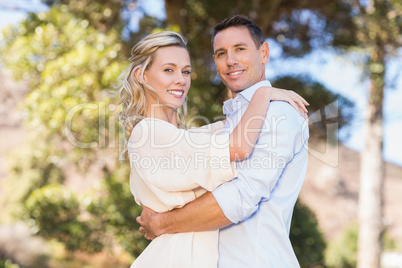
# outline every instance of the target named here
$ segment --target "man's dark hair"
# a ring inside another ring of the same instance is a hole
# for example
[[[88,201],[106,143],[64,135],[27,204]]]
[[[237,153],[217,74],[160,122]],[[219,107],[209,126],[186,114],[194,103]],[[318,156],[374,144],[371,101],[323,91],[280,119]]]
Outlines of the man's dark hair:
[[[214,30],[211,41],[213,47],[213,43],[216,36],[219,32],[231,27],[247,27],[255,44],[257,49],[261,48],[260,47],[264,42],[264,36],[262,31],[260,27],[254,22],[247,17],[242,15],[235,15],[233,16],[225,19],[219,23],[214,27]]]

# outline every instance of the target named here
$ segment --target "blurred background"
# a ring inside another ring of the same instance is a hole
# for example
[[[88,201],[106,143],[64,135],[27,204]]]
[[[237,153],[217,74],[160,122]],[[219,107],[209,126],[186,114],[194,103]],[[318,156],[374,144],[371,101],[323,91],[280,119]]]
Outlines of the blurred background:
[[[122,135],[118,122],[118,99],[109,96],[119,75],[127,65],[131,47],[147,34],[163,30],[178,31],[187,38],[193,67],[191,90],[188,97],[189,124],[198,125],[222,119],[222,104],[229,94],[216,75],[210,42],[212,27],[225,17],[241,13],[251,18],[262,28],[270,46],[270,61],[266,66],[267,77],[274,86],[295,90],[309,101],[310,155],[307,176],[294,213],[290,236],[301,267],[356,267],[361,259],[374,254],[379,262],[369,267],[402,267],[402,214],[399,207],[402,202],[402,111],[400,104],[402,97],[402,3],[398,0],[264,0],[242,1],[180,0],[0,0],[0,267],[128,267],[147,245],[135,220],[142,210],[135,204],[129,189],[129,163],[118,161],[119,141]],[[368,232],[361,232],[363,225]]]

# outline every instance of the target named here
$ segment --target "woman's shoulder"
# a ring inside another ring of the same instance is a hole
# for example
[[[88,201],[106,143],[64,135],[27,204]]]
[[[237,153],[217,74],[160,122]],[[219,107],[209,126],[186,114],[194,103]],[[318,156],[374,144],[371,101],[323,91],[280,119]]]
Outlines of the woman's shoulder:
[[[183,131],[172,124],[163,120],[155,118],[144,118],[136,125],[131,133],[129,141],[131,143],[137,143],[144,140],[146,138],[150,138],[157,141],[164,140],[168,137],[174,137],[181,134],[179,132]]]
[[[172,128],[172,127],[176,128],[175,126],[163,120],[155,118],[144,118],[138,123],[136,125],[133,130],[133,132],[140,132],[155,128]]]

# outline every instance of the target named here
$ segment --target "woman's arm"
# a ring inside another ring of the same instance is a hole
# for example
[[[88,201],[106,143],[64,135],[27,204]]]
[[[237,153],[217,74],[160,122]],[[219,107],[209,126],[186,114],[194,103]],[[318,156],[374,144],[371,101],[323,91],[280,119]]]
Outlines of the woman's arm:
[[[230,155],[230,161],[239,161],[248,157],[251,153],[258,139],[261,130],[264,124],[270,101],[286,101],[296,109],[300,114],[306,118],[307,108],[306,110],[305,105],[309,105],[302,97],[293,91],[269,87],[262,87],[257,89],[252,98],[249,105],[239,123],[229,137]]]

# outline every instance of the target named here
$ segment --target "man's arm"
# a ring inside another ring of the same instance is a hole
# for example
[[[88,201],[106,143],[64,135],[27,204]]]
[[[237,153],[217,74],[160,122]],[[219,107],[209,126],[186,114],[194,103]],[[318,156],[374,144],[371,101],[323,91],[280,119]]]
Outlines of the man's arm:
[[[263,166],[255,167],[251,165],[250,167],[243,167],[243,174],[239,174],[243,178],[234,180],[225,183],[214,190],[214,194],[209,192],[201,197],[191,202],[182,208],[156,215],[146,208],[137,221],[143,226],[139,230],[144,233],[147,239],[152,239],[162,234],[169,233],[215,230],[243,220],[256,211],[261,200],[268,200],[272,190],[275,186],[285,166],[281,165],[276,167],[267,168]],[[307,133],[302,136],[302,118],[298,118],[296,113],[292,116],[288,114],[280,120],[282,118],[278,115],[283,115],[282,109],[293,112],[292,108],[281,105],[276,105],[277,112],[271,114],[273,118],[277,117],[277,123],[273,122],[270,124],[276,128],[262,133],[261,140],[262,144],[268,144],[275,140],[275,144],[268,149],[261,149],[253,153],[259,155],[260,160],[267,157],[267,152],[272,152],[268,156],[272,155],[277,160],[284,160],[286,163],[292,159],[294,148],[296,142],[298,148],[303,147],[303,141],[308,138],[308,128],[303,130]],[[285,184],[289,184],[287,187],[291,188],[298,185],[292,180],[286,180]]]
[[[137,222],[141,225],[140,232],[145,233],[145,238],[151,240],[162,234],[166,234],[203,231],[212,230],[217,230],[233,223],[227,219],[211,192],[207,192],[207,193],[184,206],[184,207],[163,213],[157,213],[146,207],[143,207],[143,211],[140,217],[137,217]]]

